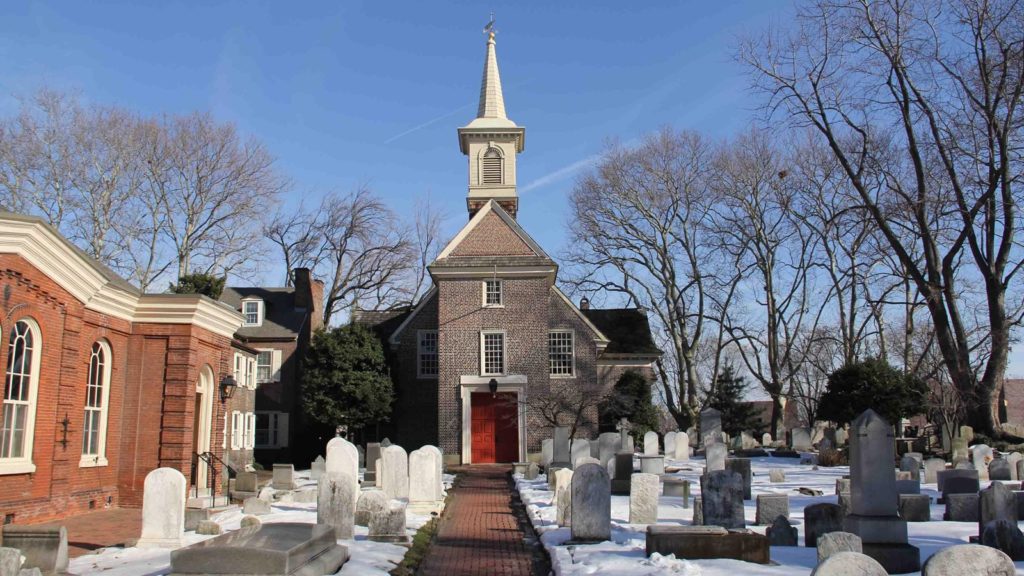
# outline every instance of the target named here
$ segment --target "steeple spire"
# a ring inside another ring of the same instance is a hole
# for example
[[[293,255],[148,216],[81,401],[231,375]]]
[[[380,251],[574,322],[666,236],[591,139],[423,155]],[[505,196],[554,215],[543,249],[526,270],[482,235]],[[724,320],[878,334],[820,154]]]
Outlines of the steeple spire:
[[[495,49],[495,32],[493,28],[493,16],[487,30],[488,34],[487,50],[483,73],[477,118],[494,118],[507,119]]]

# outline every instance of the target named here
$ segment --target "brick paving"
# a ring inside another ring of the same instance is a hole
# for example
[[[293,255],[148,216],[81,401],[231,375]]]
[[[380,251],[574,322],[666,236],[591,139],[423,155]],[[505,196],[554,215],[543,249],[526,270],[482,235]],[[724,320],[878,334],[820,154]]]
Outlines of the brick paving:
[[[100,548],[121,545],[139,538],[141,533],[141,508],[112,508],[73,516],[54,522],[43,524],[49,526],[63,525],[68,529],[69,557],[74,558],[94,551]]]
[[[496,575],[511,576],[546,576],[546,574],[533,574],[533,553],[525,541],[525,537],[513,508],[513,495],[509,480],[510,466],[468,466],[460,471],[454,494],[444,513],[437,533],[418,571],[419,576]]]

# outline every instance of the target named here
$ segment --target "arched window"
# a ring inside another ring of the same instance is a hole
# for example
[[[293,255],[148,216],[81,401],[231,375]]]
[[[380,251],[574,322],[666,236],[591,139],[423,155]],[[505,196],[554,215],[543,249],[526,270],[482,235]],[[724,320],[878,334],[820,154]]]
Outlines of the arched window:
[[[23,319],[14,324],[9,334],[8,354],[2,410],[0,418],[0,473],[15,473],[34,472],[35,468],[31,461],[35,410],[38,386],[41,340],[37,323],[28,319]]]
[[[104,341],[97,341],[92,345],[88,371],[85,401],[81,466],[106,465],[105,446],[107,422],[111,355],[109,345]]]
[[[499,150],[492,147],[487,150],[482,159],[482,184],[503,184],[503,159]]]

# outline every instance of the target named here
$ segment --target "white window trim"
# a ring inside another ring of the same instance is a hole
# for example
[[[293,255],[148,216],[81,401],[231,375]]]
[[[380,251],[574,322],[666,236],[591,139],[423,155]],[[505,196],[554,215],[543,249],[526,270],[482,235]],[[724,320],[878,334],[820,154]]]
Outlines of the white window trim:
[[[482,288],[481,295],[482,293],[481,304],[483,308],[504,308],[504,280],[500,278],[486,278],[481,283]],[[487,283],[490,282],[498,281],[499,285],[499,291],[500,303],[496,304],[487,304]]]
[[[108,459],[105,457],[109,410],[110,379],[112,368],[112,352],[108,342],[102,339],[97,342],[102,348],[105,360],[104,370],[102,376],[101,413],[99,427],[98,451],[96,455],[81,455],[79,467],[100,467],[109,465]]]
[[[35,422],[39,381],[39,373],[41,369],[41,352],[43,345],[42,333],[38,324],[34,319],[27,317],[15,321],[11,326],[19,322],[26,322],[33,333],[33,346],[31,364],[33,369],[30,376],[29,406],[26,418],[25,443],[24,456],[17,458],[0,458],[0,475],[33,473],[37,470],[32,460],[34,441]],[[8,355],[10,351],[9,340],[10,334],[6,331],[1,331],[3,336],[0,340],[0,345],[5,347],[3,370],[3,380],[6,386]],[[0,404],[2,404],[2,397],[0,397]]]
[[[243,449],[253,449],[255,444],[255,412],[249,412],[245,414],[245,436],[243,444]]]
[[[245,433],[244,426],[245,422],[242,413],[238,411],[231,411],[230,428],[230,450],[237,450],[241,449]]]
[[[265,314],[265,304],[263,300],[258,298],[248,298],[242,300],[241,307],[241,311],[243,318],[243,327],[250,327],[261,326],[264,320]],[[247,322],[246,305],[249,303],[257,303],[257,322],[253,323]]]
[[[508,346],[507,337],[507,332],[504,330],[481,330],[479,338],[479,364],[481,376],[503,376],[508,374],[508,357],[507,350]],[[490,373],[485,371],[485,334],[502,334],[502,364],[503,372],[497,373]]]
[[[548,344],[549,366],[549,377],[552,379],[569,379],[576,378],[577,374],[575,347],[575,334],[573,329],[552,329],[548,331]],[[551,354],[550,345],[550,335],[553,333],[568,333],[570,337],[571,374],[551,374],[550,359]]]
[[[417,376],[418,379],[437,379],[439,376],[439,335],[437,330],[417,330],[416,340],[417,344],[416,366]],[[426,333],[433,333],[435,336],[435,360],[438,369],[438,373],[432,374],[424,374],[422,371],[422,335]]]
[[[267,379],[262,379],[258,378],[258,372],[259,366],[257,354],[256,367],[257,375],[255,381],[257,385],[263,383],[272,383],[279,382],[281,378],[280,374],[281,368],[281,362],[282,354],[280,350],[272,349],[258,349],[259,354],[265,352],[270,354],[270,377]]]

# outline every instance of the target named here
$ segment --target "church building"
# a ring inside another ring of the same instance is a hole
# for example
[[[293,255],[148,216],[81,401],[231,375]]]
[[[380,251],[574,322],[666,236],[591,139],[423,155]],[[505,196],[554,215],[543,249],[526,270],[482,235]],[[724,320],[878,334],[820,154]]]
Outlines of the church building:
[[[411,311],[357,311],[352,320],[373,327],[386,343],[396,390],[394,412],[385,430],[392,441],[408,446],[435,444],[441,448],[448,463],[523,462],[553,431],[545,407],[557,399],[587,403],[588,429],[579,432],[592,437],[598,409],[586,400],[606,393],[626,370],[639,370],[651,379],[653,363],[661,354],[653,342],[646,314],[640,309],[591,309],[584,300],[578,307],[556,286],[558,265],[517,221],[519,202],[516,183],[517,157],[525,148],[525,128],[510,120],[506,114],[492,31],[488,39],[477,117],[458,130],[459,149],[468,159],[468,222],[429,265],[434,287]]]

